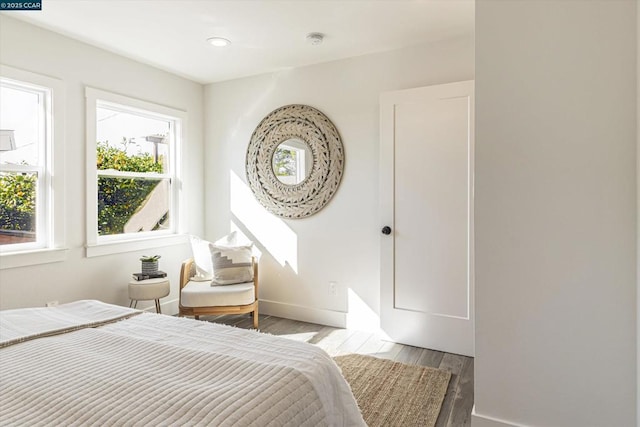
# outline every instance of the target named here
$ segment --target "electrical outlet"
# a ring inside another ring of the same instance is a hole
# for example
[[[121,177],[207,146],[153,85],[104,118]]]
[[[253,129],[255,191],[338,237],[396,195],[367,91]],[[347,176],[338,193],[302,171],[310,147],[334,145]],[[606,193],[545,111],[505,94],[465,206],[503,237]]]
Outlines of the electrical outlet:
[[[333,296],[337,295],[337,282],[333,281],[331,281],[329,282],[328,291],[329,295]]]
[[[52,301],[46,302],[46,307],[54,307],[58,305],[58,301],[56,300]]]

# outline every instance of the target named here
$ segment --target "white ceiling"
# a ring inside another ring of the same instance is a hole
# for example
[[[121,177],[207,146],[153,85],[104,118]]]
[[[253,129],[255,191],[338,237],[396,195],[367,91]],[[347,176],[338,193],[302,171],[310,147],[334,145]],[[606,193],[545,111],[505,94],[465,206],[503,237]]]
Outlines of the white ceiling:
[[[474,26],[474,0],[399,0],[393,1],[357,0],[234,0],[230,1],[210,0],[189,1],[185,0],[47,0],[42,2],[42,12],[6,12],[11,16],[203,83],[208,83],[404,47],[449,38],[472,34]],[[323,45],[314,46],[304,42],[308,32],[320,32],[326,35]],[[205,41],[211,36],[220,36],[233,41],[228,48],[215,48]]]

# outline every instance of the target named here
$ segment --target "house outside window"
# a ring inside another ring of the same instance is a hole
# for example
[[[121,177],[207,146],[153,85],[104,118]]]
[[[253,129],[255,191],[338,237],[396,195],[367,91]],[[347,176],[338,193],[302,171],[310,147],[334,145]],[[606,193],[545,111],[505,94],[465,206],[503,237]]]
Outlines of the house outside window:
[[[88,247],[117,242],[123,242],[171,235],[178,233],[179,206],[178,199],[179,182],[178,159],[184,113],[158,105],[94,89],[87,87],[87,135],[88,155],[87,160],[88,192],[87,223]]]
[[[2,258],[0,265],[1,269],[47,262],[61,261],[64,257],[63,243],[64,237],[64,183],[63,144],[64,88],[60,80],[6,66],[0,64],[0,254]]]

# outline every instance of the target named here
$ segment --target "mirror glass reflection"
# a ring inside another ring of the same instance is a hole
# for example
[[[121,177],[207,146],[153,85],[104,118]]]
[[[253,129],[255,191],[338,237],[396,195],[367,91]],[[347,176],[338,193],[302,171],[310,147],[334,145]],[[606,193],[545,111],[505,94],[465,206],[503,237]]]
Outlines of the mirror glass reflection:
[[[272,160],[272,167],[275,175],[281,183],[288,185],[296,185],[302,183],[310,174],[312,167],[313,156],[310,148],[304,141],[297,139],[289,139],[279,144],[274,152]]]

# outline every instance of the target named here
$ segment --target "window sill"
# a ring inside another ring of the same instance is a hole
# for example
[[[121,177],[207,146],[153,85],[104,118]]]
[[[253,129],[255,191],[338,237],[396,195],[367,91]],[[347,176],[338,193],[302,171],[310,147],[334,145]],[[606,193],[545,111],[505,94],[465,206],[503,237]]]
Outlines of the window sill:
[[[159,247],[189,243],[188,235],[184,234],[179,234],[175,235],[163,236],[140,239],[103,243],[95,244],[97,245],[86,246],[86,257],[88,258],[108,255],[125,252],[129,252],[146,249],[150,249]]]
[[[21,267],[50,263],[59,262],[66,260],[68,249],[62,248],[56,248],[52,249],[41,249],[18,252],[10,252],[0,253],[0,270]]]

